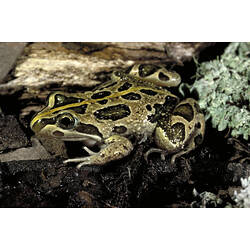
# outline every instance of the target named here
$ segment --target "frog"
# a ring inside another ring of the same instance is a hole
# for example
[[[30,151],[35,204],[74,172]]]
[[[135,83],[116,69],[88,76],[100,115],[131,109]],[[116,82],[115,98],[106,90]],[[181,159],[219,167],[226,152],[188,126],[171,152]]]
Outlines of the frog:
[[[35,115],[30,124],[31,129],[38,135],[65,141],[81,141],[86,156],[64,160],[64,164],[72,162],[77,163],[77,168],[88,165],[101,166],[128,156],[134,149],[136,145],[146,142],[149,137],[155,144],[144,155],[146,162],[151,153],[159,153],[164,161],[166,155],[171,156],[171,165],[175,164],[176,158],[188,153],[203,142],[205,130],[205,119],[197,101],[192,98],[181,99],[173,91],[181,82],[181,77],[177,72],[169,70],[162,66],[150,64],[136,64],[126,69],[116,70],[112,72],[110,79],[105,83],[99,85],[91,91],[72,93],[57,91],[50,94],[47,99],[47,105]],[[93,152],[93,148],[99,149]]]

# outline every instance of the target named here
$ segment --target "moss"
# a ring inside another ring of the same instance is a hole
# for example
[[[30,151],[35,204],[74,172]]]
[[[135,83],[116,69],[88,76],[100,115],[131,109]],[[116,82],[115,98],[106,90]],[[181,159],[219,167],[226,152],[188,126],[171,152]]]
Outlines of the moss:
[[[196,79],[193,85],[190,89],[191,91],[196,90],[199,95],[199,104],[206,114],[206,119],[211,117],[212,125],[213,127],[217,127],[218,131],[222,131],[227,128],[229,128],[232,136],[237,138],[241,134],[246,141],[250,134],[250,113],[249,109],[250,93],[250,87],[249,83],[250,79],[250,43],[231,43],[225,50],[223,55],[215,60],[207,62],[204,62],[198,65]]]

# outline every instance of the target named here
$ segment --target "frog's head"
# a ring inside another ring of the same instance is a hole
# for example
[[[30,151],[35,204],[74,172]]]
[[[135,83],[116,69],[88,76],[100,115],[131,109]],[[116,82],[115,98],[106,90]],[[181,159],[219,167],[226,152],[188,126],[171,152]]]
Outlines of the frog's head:
[[[30,125],[31,128],[35,133],[45,137],[54,138],[66,141],[83,141],[85,145],[92,146],[98,142],[102,141],[102,137],[100,133],[96,127],[92,125],[82,123],[80,117],[86,112],[87,105],[82,98],[73,97],[72,95],[59,92],[55,92],[48,96],[47,106],[34,117],[31,122]]]

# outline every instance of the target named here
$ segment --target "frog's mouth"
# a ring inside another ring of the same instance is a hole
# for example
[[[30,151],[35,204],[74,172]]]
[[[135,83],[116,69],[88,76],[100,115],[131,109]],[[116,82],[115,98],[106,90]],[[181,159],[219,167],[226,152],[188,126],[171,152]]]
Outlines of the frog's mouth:
[[[91,134],[83,133],[78,132],[74,130],[71,131],[67,130],[62,130],[57,128],[53,131],[51,131],[51,135],[55,138],[65,141],[81,141],[85,144],[86,142],[86,145],[94,145],[97,143],[102,141],[102,139],[100,136]]]
[[[92,147],[96,145],[99,145],[102,140],[100,137],[96,136],[86,135],[87,136],[77,137],[66,137],[60,138],[61,140],[66,141],[75,142],[79,141],[83,143],[85,146]]]
[[[89,131],[83,132],[79,132],[74,129],[66,130],[67,129],[58,128],[57,126],[53,125],[48,125],[39,130],[38,134],[45,137],[59,139],[59,140],[68,141],[73,141],[71,142],[78,141],[82,142],[87,146],[93,146],[97,144],[100,144],[103,140],[103,138],[99,135],[89,133]]]

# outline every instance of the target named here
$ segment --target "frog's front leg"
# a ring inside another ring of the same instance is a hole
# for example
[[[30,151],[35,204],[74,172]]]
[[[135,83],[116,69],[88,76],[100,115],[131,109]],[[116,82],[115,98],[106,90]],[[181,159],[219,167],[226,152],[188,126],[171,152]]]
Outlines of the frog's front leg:
[[[162,160],[168,154],[173,154],[171,160],[171,164],[174,164],[176,158],[180,156],[189,152],[202,143],[204,135],[205,129],[205,123],[204,116],[201,111],[198,104],[194,99],[188,98],[179,103],[175,108],[172,113],[172,115],[162,114],[157,124],[155,132],[155,142],[158,147],[157,149],[154,148],[149,150],[145,155],[146,160],[150,153],[157,152],[161,153]]]
[[[65,160],[64,163],[73,162],[79,162],[79,163],[76,168],[80,168],[85,165],[103,165],[111,161],[120,159],[128,155],[132,151],[133,147],[133,146],[129,139],[126,138],[118,135],[113,135],[105,140],[103,145],[101,147],[100,151],[96,153],[92,151],[85,147],[84,147],[86,151],[90,154],[90,156],[71,159]]]

